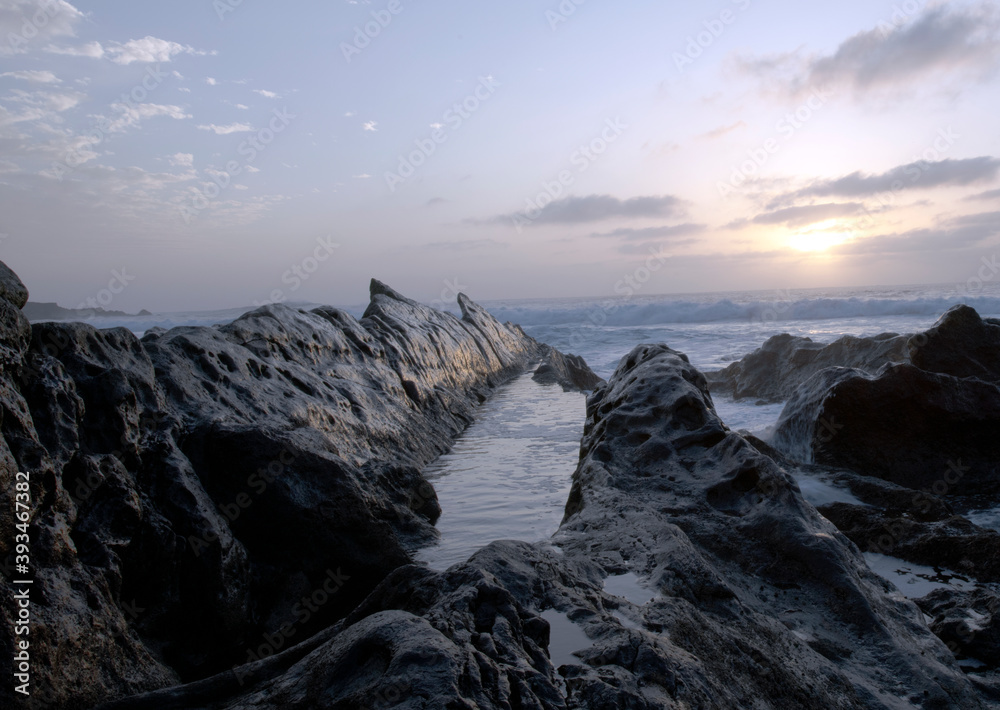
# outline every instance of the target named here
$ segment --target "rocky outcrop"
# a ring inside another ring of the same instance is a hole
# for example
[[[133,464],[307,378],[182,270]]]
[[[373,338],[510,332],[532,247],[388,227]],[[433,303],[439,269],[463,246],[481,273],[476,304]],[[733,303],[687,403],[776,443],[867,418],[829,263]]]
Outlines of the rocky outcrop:
[[[495,542],[443,574],[412,566],[397,568],[347,617],[302,646],[197,683],[128,699],[112,708],[266,708],[297,704],[304,707],[577,708],[799,707],[872,708],[982,708],[990,706],[955,663],[952,653],[927,627],[919,609],[867,569],[858,549],[802,499],[795,482],[781,466],[718,419],[704,377],[681,355],[664,346],[641,346],[625,357],[612,378],[589,398],[585,433],[564,522],[550,543]]]
[[[754,398],[766,403],[782,402],[790,398],[799,386],[817,372],[830,367],[851,367],[873,373],[887,363],[904,362],[908,359],[907,338],[891,332],[871,337],[845,336],[829,344],[816,343],[809,338],[784,334],[771,337],[758,349],[721,370],[706,374],[712,392],[731,395],[735,399]]]
[[[265,306],[225,326],[152,332],[141,340],[125,329],[98,330],[79,323],[28,324],[21,311],[28,292],[8,268],[0,267],[0,405],[0,485],[5,513],[0,516],[0,558],[12,562],[14,475],[30,471],[33,508],[30,527],[35,598],[32,634],[33,695],[27,707],[89,707],[96,702],[200,678],[292,646],[345,617],[393,570],[409,562],[408,548],[430,535],[439,510],[434,490],[420,475],[421,467],[447,450],[491,390],[541,356],[540,346],[516,327],[502,324],[462,295],[462,318],[424,307],[373,281],[371,304],[360,321],[332,307],[305,312],[280,305]],[[12,590],[0,586],[0,666],[9,679],[12,650]]]
[[[546,354],[533,375],[533,380],[543,384],[558,384],[566,391],[592,391],[605,381],[592,371],[582,357],[569,354],[564,354],[552,348],[547,348]]]
[[[909,364],[889,365],[875,376],[853,369],[836,368],[823,371],[802,386],[785,407],[771,443],[797,458],[849,469],[914,489],[961,495],[972,493],[989,494],[1000,491],[1000,387],[975,378],[961,378],[928,372]]]
[[[1000,324],[988,319],[983,320],[974,309],[965,305],[958,305],[946,312],[930,330],[910,338],[908,345],[910,359],[913,364],[923,370],[960,377],[974,377],[993,382],[1000,382]]]

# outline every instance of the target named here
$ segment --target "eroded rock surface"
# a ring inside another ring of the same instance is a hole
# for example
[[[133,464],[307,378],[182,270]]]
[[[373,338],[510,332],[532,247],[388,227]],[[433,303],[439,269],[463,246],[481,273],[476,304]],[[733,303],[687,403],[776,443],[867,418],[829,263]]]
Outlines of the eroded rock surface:
[[[533,380],[543,384],[559,384],[565,391],[591,391],[605,381],[593,372],[582,357],[570,354],[564,354],[552,348],[548,348],[542,362],[538,366],[533,376]]]
[[[349,616],[301,647],[198,683],[129,699],[113,708],[267,708],[295,703],[314,708],[758,708],[983,708],[992,706],[956,665],[952,653],[928,628],[919,609],[869,570],[857,548],[803,500],[794,481],[777,462],[718,420],[705,379],[682,355],[664,346],[641,346],[625,357],[613,377],[590,397],[581,453],[564,522],[550,544],[497,541],[443,574],[413,566],[398,568]]]
[[[203,677],[295,645],[348,614],[393,570],[409,562],[408,546],[430,536],[440,510],[432,487],[419,475],[422,467],[447,449],[491,390],[541,356],[541,347],[518,328],[502,324],[461,295],[462,318],[424,307],[373,281],[371,305],[360,321],[332,307],[303,312],[280,305],[265,306],[225,326],[154,331],[141,340],[125,329],[100,330],[78,323],[28,324],[20,310],[28,292],[11,271],[0,264],[0,405],[0,488],[5,511],[0,517],[0,558],[12,563],[14,474],[29,470],[35,507],[30,528],[34,577],[33,694],[27,708],[90,707],[97,702]],[[12,590],[0,585],[0,668],[10,678]]]
[[[721,370],[705,374],[713,392],[729,394],[735,399],[754,398],[768,403],[786,401],[799,386],[817,372],[830,367],[850,367],[873,373],[887,363],[904,362],[908,360],[907,337],[890,332],[872,337],[844,336],[827,345],[817,343],[809,338],[784,334],[773,336],[758,349]]]
[[[931,329],[910,339],[908,346],[910,359],[914,365],[924,370],[961,377],[975,377],[994,382],[1000,382],[1000,325],[989,319],[982,319],[974,309],[965,305],[958,305],[946,312]]]

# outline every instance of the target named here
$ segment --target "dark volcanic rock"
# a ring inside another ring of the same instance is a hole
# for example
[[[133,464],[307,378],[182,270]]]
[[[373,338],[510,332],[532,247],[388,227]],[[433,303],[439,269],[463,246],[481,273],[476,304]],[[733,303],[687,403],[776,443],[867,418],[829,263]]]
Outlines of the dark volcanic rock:
[[[582,357],[570,354],[564,354],[552,348],[548,348],[542,363],[538,366],[533,376],[533,380],[545,384],[559,384],[565,391],[591,391],[604,382],[602,378],[598,377],[589,367]]]
[[[906,514],[891,514],[874,507],[865,507],[841,503],[819,507],[820,512],[833,523],[863,551],[881,553],[931,567],[946,568],[984,583],[1000,581],[1000,533],[974,525],[964,517],[955,515],[940,521],[927,522],[916,520]]]
[[[924,370],[961,377],[974,377],[994,382],[1000,382],[1000,325],[982,319],[973,308],[959,304],[946,312],[930,330],[910,338],[908,345],[911,363]]]
[[[721,370],[705,374],[712,392],[731,394],[735,399],[754,398],[770,402],[786,401],[800,385],[820,370],[831,367],[850,367],[873,373],[887,363],[903,362],[907,360],[907,337],[892,333],[886,333],[872,337],[845,336],[825,346],[808,338],[784,334],[771,337],[757,350]]]
[[[1000,668],[1000,595],[981,587],[971,591],[962,591],[943,589],[936,590],[916,602],[925,613],[933,618],[929,626],[949,647],[958,656],[974,659],[992,668]]]
[[[299,648],[195,684],[128,699],[114,708],[268,708],[296,704],[303,707],[582,708],[981,708],[990,706],[955,664],[952,654],[928,629],[918,608],[868,570],[857,548],[803,500],[794,481],[780,466],[718,420],[703,376],[681,355],[664,346],[641,346],[624,359],[612,379],[591,395],[581,455],[563,525],[552,541],[555,545],[497,541],[443,574],[412,566],[398,568],[350,615]],[[626,572],[647,588],[612,596],[603,586]]]
[[[875,376],[856,370],[837,368],[822,371],[804,384],[786,405],[771,443],[784,452],[803,460],[847,468],[866,475],[878,477],[914,489],[927,489],[939,495],[1000,492],[1000,387],[974,378],[966,379],[923,371],[910,364],[889,365]]]
[[[28,295],[4,266],[0,302],[1,405],[0,476],[6,511],[13,511],[14,473],[30,470],[35,507],[30,528],[34,571],[33,694],[28,707],[79,707],[208,675],[302,641],[349,613],[388,573],[409,561],[407,547],[434,534],[431,524],[440,512],[433,489],[420,474],[422,466],[447,450],[491,390],[541,356],[541,347],[517,328],[503,325],[462,295],[462,318],[428,309],[373,281],[371,306],[360,321],[332,307],[305,312],[278,305],[263,307],[225,326],[154,331],[141,340],[125,329],[99,330],[76,322],[29,325],[19,309]],[[10,678],[13,604],[9,585],[0,586],[2,671]],[[0,556],[10,561],[14,520],[0,513]]]

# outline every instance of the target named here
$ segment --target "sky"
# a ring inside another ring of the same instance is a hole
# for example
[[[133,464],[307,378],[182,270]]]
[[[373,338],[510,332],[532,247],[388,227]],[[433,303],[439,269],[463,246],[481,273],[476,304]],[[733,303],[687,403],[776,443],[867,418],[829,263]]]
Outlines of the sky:
[[[1000,2],[714,0],[707,2],[572,0],[461,1],[331,0],[279,4],[253,0],[173,0],[169,3],[0,0],[0,258],[19,274],[35,300],[75,307],[99,297],[102,307],[133,312],[228,308],[273,301],[364,304],[372,276],[421,301],[453,300],[459,290],[478,300],[612,295],[625,276],[642,274],[645,294],[929,283],[969,284],[981,276],[996,278],[1000,236]]]

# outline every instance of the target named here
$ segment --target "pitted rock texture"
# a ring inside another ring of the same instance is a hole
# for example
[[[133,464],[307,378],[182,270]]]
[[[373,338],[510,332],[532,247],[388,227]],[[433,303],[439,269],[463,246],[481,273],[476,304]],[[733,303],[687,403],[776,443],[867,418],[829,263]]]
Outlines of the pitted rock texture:
[[[0,484],[5,507],[0,515],[0,559],[12,562],[14,474],[29,470],[34,508],[30,529],[35,579],[32,699],[21,707],[90,707],[101,701],[201,678],[303,641],[352,611],[391,571],[408,563],[411,545],[431,537],[440,510],[433,490],[419,471],[447,449],[494,388],[538,360],[543,349],[515,326],[501,324],[463,295],[460,318],[422,306],[373,280],[371,305],[360,321],[333,307],[304,312],[281,305],[265,306],[225,326],[156,330],[140,340],[125,329],[97,330],[81,323],[28,324],[20,311],[28,291],[6,266],[0,265]],[[9,677],[13,637],[11,588],[0,586],[0,669]]]
[[[929,629],[920,610],[868,569],[857,547],[803,500],[795,482],[778,463],[718,420],[704,377],[682,355],[660,344],[633,349],[610,379],[590,396],[580,459],[562,526],[549,543],[495,542],[442,574],[415,566],[397,568],[351,614],[303,646],[198,683],[139,696],[107,708],[267,708],[292,705],[314,708],[751,708],[996,708],[957,666],[950,650]],[[626,573],[647,589],[644,598],[612,595],[604,587]],[[585,634],[567,648],[566,624]],[[557,668],[551,660],[574,650]]]
[[[799,386],[817,372],[830,367],[850,367],[873,373],[887,363],[906,362],[908,358],[907,337],[890,332],[872,337],[844,336],[829,344],[816,343],[809,338],[782,334],[771,337],[758,349],[723,369],[706,374],[711,390],[718,394],[729,394],[736,400],[751,398],[770,403],[788,400]]]

